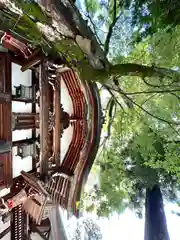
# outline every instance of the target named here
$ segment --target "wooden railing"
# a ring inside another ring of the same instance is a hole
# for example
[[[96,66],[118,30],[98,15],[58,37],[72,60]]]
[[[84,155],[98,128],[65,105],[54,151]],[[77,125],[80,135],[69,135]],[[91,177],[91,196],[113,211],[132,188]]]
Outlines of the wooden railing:
[[[13,208],[12,212],[11,225],[11,240],[25,240],[27,236],[25,230],[26,217],[25,212],[23,208],[22,204],[14,208]]]

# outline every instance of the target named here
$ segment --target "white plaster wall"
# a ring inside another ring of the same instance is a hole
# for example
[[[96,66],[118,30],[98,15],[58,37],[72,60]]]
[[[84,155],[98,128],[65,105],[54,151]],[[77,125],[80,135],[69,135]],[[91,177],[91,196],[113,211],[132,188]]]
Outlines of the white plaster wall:
[[[36,112],[39,113],[39,107],[37,103],[36,106]]]
[[[36,136],[37,138],[40,133],[40,129],[38,127],[36,130]]]
[[[64,111],[65,111],[70,115],[74,114],[73,113],[73,104],[67,88],[65,83],[62,77],[61,80],[61,104],[63,105]],[[70,125],[67,129],[64,130],[63,135],[61,139],[61,163],[63,160],[65,155],[69,148],[69,146],[72,140],[73,132],[73,126]]]
[[[71,98],[68,92],[68,90],[65,83],[63,79],[61,77],[61,104],[62,104],[65,111],[71,115],[73,112],[73,106]]]
[[[12,101],[12,112],[19,112],[23,113],[23,112],[27,113],[31,113],[32,111],[32,105],[31,103],[27,103],[27,104],[24,102],[22,102]]]
[[[1,190],[0,193],[0,197],[2,197],[10,193],[10,188],[5,188]]]
[[[29,157],[31,156],[22,159],[18,156],[16,156],[17,152],[17,147],[13,147],[12,150],[12,172],[13,178],[14,178],[20,175],[21,170],[28,171],[32,170],[32,157]],[[12,137],[13,141],[16,141],[32,137],[32,130],[30,129],[26,130],[17,130],[13,131],[13,133]]]
[[[30,156],[22,159],[18,156],[16,156],[17,152],[17,147],[13,147],[12,150],[13,161],[12,162],[13,178],[14,178],[20,175],[20,172],[23,170],[27,172],[31,170],[32,170],[32,157]]]
[[[61,163],[63,160],[65,155],[69,148],[69,146],[72,140],[73,134],[73,129],[74,127],[70,125],[67,129],[64,130],[63,135],[61,139]]]
[[[12,136],[12,141],[16,141],[21,140],[28,138],[32,138],[32,129],[29,129],[25,130],[17,130],[13,131]]]
[[[10,221],[4,224],[4,223],[0,221],[0,232],[4,231],[4,230],[10,226]],[[11,239],[10,236],[10,231],[9,233],[5,235],[2,239],[5,240],[10,240]]]
[[[12,94],[15,94],[15,90],[14,86],[19,86],[21,84],[28,86],[31,86],[32,84],[32,71],[30,70],[28,70],[24,72],[21,71],[21,66],[18,65],[14,63],[12,63]]]

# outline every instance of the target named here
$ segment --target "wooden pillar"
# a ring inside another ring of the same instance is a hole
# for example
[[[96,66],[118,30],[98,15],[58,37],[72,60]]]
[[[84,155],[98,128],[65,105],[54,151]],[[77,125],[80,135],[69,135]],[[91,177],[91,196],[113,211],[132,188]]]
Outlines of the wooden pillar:
[[[0,87],[1,97],[3,97],[5,99],[9,98],[9,96],[7,97],[8,96],[6,95],[11,93],[11,59],[9,54],[8,53],[4,53],[0,52]],[[5,94],[2,94],[3,93]]]
[[[11,144],[11,142],[9,141],[0,140],[0,154],[10,152],[12,147]]]
[[[17,130],[28,129],[38,128],[39,126],[39,114],[37,113],[13,113],[12,116],[13,121],[12,124],[13,130]]]
[[[49,98],[49,92],[48,73],[48,63],[46,59],[44,61],[43,59],[39,67],[39,77],[40,97],[40,111],[39,109],[40,115],[40,150],[41,148],[40,157],[40,173],[41,177],[43,177],[47,175],[48,171],[48,154],[49,150],[48,141],[48,130],[49,110],[49,105],[50,107]]]
[[[5,153],[1,153],[0,156],[0,188],[8,187],[11,186],[12,182],[12,168],[11,170],[12,159],[11,152],[7,152]]]
[[[54,107],[55,121],[55,125],[53,129],[53,146],[54,158],[56,166],[58,166],[60,163],[60,144],[61,126],[60,121],[61,117],[60,104],[60,84],[59,84],[55,86],[54,95]]]
[[[32,104],[32,113],[36,113],[36,93],[39,88],[39,82],[36,76],[36,73],[33,69],[32,71],[32,84],[34,87],[34,94],[35,100]],[[36,169],[36,164],[37,160],[36,158],[37,152],[38,154],[37,149],[36,147],[36,154],[34,157],[33,155],[32,162],[32,167],[35,171]],[[36,139],[36,141],[39,141],[40,139],[36,137],[36,128],[35,128],[33,129],[32,130],[32,139]]]
[[[0,139],[11,141],[11,58],[9,54],[0,52]]]
[[[11,102],[11,97],[10,93],[8,93],[0,92],[0,103],[9,102]]]

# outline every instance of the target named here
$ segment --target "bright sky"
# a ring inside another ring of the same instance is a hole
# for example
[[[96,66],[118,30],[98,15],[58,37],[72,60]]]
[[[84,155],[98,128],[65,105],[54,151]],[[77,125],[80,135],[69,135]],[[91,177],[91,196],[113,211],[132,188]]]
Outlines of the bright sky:
[[[92,215],[93,214],[88,214],[88,216],[92,218],[99,226],[103,235],[103,240],[144,240],[144,219],[138,219],[131,211],[127,210],[127,211],[119,216],[118,217],[115,213],[110,219],[103,219],[97,220],[97,217]],[[168,228],[169,233],[170,237],[170,240],[179,240],[180,238],[180,232],[179,228],[180,222],[180,218],[176,215],[171,213],[172,210],[177,211],[178,211],[178,207],[174,204],[169,203],[165,205],[165,209]],[[68,232],[69,239],[72,239],[72,234],[75,230],[76,223],[76,219],[74,217],[71,219],[67,221],[66,218],[67,217],[65,212],[63,209],[63,215],[64,219],[65,227]]]
[[[144,236],[144,219],[141,220],[136,217],[131,211],[126,211],[126,212],[118,217],[119,216],[114,216],[109,219],[100,220],[97,222],[98,224],[101,228],[103,235],[103,240],[111,240],[109,239],[118,240],[143,240]],[[175,205],[171,204],[166,204],[165,208],[167,221],[168,229],[170,237],[171,240],[179,240],[180,238],[180,232],[179,228],[180,222],[180,218],[176,215],[171,213],[172,210],[178,210],[178,209]]]

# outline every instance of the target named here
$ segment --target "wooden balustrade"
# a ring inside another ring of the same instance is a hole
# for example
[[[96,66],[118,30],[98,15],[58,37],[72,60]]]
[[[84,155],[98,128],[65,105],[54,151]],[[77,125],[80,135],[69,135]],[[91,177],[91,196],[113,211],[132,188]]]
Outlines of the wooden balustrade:
[[[54,204],[58,204],[63,207],[66,208],[67,208],[69,194],[71,183],[70,178],[66,178],[63,176],[57,176],[53,178],[48,185],[47,189],[46,187],[48,193],[50,194],[50,197],[52,201]]]
[[[11,240],[26,240],[27,238],[26,227],[25,229],[26,217],[25,212],[23,208],[22,204],[21,204],[16,207],[12,209],[11,227]]]

